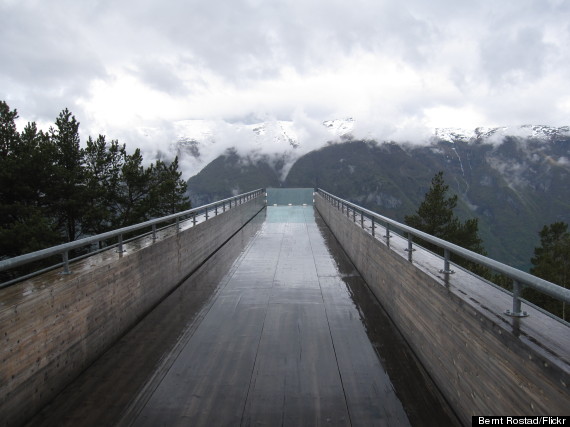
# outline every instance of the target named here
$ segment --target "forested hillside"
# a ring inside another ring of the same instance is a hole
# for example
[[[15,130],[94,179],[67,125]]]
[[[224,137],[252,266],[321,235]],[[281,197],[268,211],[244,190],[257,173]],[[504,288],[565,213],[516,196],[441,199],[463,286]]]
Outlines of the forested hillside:
[[[479,218],[479,229],[486,250],[493,258],[528,271],[533,249],[538,245],[538,233],[544,225],[559,221],[570,223],[570,137],[562,135],[553,135],[550,140],[528,138],[506,137],[500,142],[472,141],[459,138],[453,142],[440,140],[424,145],[412,145],[366,141],[353,141],[329,145],[299,158],[291,168],[284,182],[278,180],[279,172],[263,161],[245,163],[236,156],[221,156],[188,181],[193,200],[211,200],[228,196],[233,188],[246,191],[263,186],[318,187],[387,216],[403,222],[405,216],[414,212],[428,189],[433,175],[442,170],[452,192],[458,195],[458,214],[462,219]],[[226,173],[229,167],[232,175]]]

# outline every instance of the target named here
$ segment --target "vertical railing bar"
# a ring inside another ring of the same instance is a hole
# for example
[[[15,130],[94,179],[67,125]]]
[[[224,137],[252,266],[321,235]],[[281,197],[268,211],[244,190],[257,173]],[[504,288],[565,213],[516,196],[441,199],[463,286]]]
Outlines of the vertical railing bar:
[[[408,246],[406,250],[408,253],[408,261],[411,262],[412,262],[413,256],[413,251],[415,251],[415,249],[413,249],[413,239],[411,234],[409,232],[407,237],[408,239]]]
[[[522,294],[523,285],[515,279],[513,279],[513,289],[512,296],[513,300],[512,305],[512,310],[506,310],[505,313],[506,314],[513,317],[527,317],[529,313],[521,310],[521,300],[520,298]]]
[[[62,253],[63,263],[63,270],[61,274],[66,275],[72,274],[71,273],[71,271],[69,267],[69,251],[65,251]]]
[[[449,275],[454,273],[454,272],[450,267],[450,254],[449,250],[444,248],[444,266],[442,270],[439,272],[445,274],[446,281],[447,280]]]
[[[122,233],[118,235],[118,247],[116,252],[118,253],[122,253],[125,252],[123,248],[123,235]]]
[[[156,230],[156,224],[153,224],[152,227],[152,239],[153,243],[155,243],[157,239]]]

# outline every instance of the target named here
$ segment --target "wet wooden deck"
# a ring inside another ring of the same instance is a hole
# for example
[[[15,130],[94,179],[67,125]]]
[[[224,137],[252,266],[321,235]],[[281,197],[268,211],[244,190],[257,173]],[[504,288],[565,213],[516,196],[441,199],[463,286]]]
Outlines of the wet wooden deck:
[[[452,425],[457,423],[363,281],[311,206],[305,207],[268,207],[263,225],[237,257],[222,252],[185,284],[179,288],[32,421],[29,425],[131,425],[135,426],[304,425]]]

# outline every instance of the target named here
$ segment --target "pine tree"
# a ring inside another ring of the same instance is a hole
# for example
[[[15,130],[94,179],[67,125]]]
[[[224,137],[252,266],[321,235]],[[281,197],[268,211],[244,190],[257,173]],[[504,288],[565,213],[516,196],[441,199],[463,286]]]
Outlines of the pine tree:
[[[150,206],[150,215],[153,217],[159,217],[168,215],[190,209],[191,203],[186,195],[187,183],[180,178],[182,174],[178,169],[178,157],[176,157],[172,163],[168,164],[158,159],[155,165],[151,165]]]
[[[449,186],[445,184],[442,170],[432,178],[431,185],[416,213],[405,217],[405,223],[414,228],[480,254],[485,254],[481,239],[478,234],[478,220],[475,218],[466,220],[463,224],[456,216],[453,211],[457,205],[458,195],[447,196]],[[485,276],[489,274],[486,269],[452,255],[452,260],[468,268],[478,274]],[[437,253],[442,254],[442,250],[433,245],[417,239],[421,245]]]
[[[433,178],[430,187],[418,209],[416,214],[405,217],[405,223],[412,227],[437,237],[448,240],[459,227],[459,220],[454,216],[453,211],[457,204],[457,194],[446,199],[446,195],[449,188],[445,183],[443,177],[443,172],[438,172]]]
[[[136,149],[134,153],[125,156],[125,161],[121,168],[121,180],[117,208],[118,212],[116,228],[139,223],[149,219],[149,198],[151,178],[151,173],[150,168],[144,168],[143,164],[143,158],[141,154],[140,149]]]
[[[568,224],[561,222],[557,222],[543,227],[539,234],[541,245],[534,250],[534,255],[531,259],[533,266],[530,270],[532,274],[559,285],[567,288],[570,284],[570,234],[568,231]],[[543,294],[527,287],[523,292],[524,297],[562,318],[568,320],[570,316],[567,312],[565,303]]]
[[[21,134],[17,131],[15,122],[18,117],[17,110],[11,110],[6,102],[0,101],[0,258],[20,255],[67,241],[75,240],[82,234],[96,234],[188,209],[190,204],[186,194],[186,183],[182,180],[177,157],[170,163],[159,160],[145,169],[139,148],[131,155],[126,153],[126,148],[115,140],[108,142],[102,134],[96,139],[88,138],[85,149],[80,147],[79,123],[67,108],[63,110],[47,134],[38,130],[35,123],[29,123]]]
[[[109,230],[119,223],[119,209],[122,180],[122,168],[126,159],[126,148],[124,144],[120,145],[117,140],[112,140],[109,144],[103,134],[96,139],[88,138],[85,150],[86,187],[91,201],[91,207],[85,214],[83,220],[83,227],[88,233],[99,234]]]
[[[54,229],[51,219],[47,214],[45,197],[46,185],[50,176],[50,162],[45,160],[49,150],[47,135],[37,129],[36,123],[28,123],[23,132],[19,134],[16,129],[15,121],[18,117],[16,110],[11,111],[3,100],[0,104],[0,144],[1,148],[0,168],[0,256],[15,256],[41,249],[61,242],[58,234]]]
[[[19,117],[16,109],[12,110],[5,101],[0,101],[0,151],[1,159],[3,160],[7,159],[8,155],[12,153],[15,145],[17,145],[19,140],[19,135],[16,127],[15,120]]]
[[[49,192],[51,208],[60,228],[68,241],[73,241],[82,233],[81,226],[83,215],[90,208],[88,205],[89,201],[87,192],[85,191],[86,177],[84,166],[84,151],[80,146],[80,140],[78,131],[79,123],[68,109],[64,109],[56,120],[55,127],[50,128],[50,138],[53,148],[53,162],[55,169]]]

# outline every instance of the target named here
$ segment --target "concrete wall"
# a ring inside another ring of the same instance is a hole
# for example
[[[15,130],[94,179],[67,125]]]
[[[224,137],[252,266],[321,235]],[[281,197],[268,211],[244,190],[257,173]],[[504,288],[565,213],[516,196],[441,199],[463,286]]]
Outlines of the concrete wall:
[[[66,276],[52,272],[2,290],[0,294],[0,425],[19,425],[41,408],[147,313],[171,292],[193,271],[264,207],[263,197],[259,197],[204,222],[151,244],[136,241],[126,246],[127,252],[120,255],[111,250],[71,265],[73,274]]]
[[[405,252],[397,253],[363,230],[317,194],[315,206],[417,356],[465,425],[471,425],[471,415],[567,415],[570,407],[569,382],[569,327],[533,309],[530,317],[521,320],[505,316],[494,304],[497,299],[508,309],[508,299],[503,292],[465,272],[453,276],[454,283],[449,285],[415,261],[410,263]],[[487,294],[486,301],[469,290]],[[419,248],[414,257],[424,256]],[[552,338],[542,340],[541,335]]]

